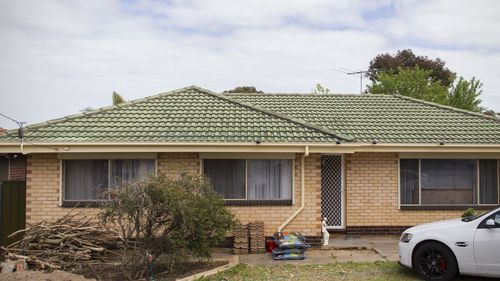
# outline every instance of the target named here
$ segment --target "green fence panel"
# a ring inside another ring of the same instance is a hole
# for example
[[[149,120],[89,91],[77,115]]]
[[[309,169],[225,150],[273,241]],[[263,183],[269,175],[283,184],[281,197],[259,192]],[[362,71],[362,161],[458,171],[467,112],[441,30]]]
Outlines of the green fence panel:
[[[18,230],[25,228],[26,195],[26,183],[23,181],[7,181],[1,183],[0,188],[0,240],[0,245],[6,246],[19,239],[22,235],[17,235],[16,237],[8,238],[10,234]]]

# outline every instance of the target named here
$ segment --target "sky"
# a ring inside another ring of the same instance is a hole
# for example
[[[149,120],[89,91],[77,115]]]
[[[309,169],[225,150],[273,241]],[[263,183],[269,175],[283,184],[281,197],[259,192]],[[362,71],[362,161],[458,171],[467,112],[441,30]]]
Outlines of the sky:
[[[475,77],[483,82],[483,106],[500,111],[500,1],[488,0],[464,1],[460,0],[404,1],[376,0],[357,1],[305,0],[254,0],[140,1],[2,0],[0,4],[0,112],[30,124],[77,113],[85,107],[97,108],[111,105],[111,92],[116,91],[128,100],[140,98],[191,85],[196,85],[218,92],[244,85],[250,85],[266,92],[311,92],[317,82],[325,86],[335,93],[360,93],[359,78],[335,70],[341,69],[366,70],[372,58],[381,53],[393,53],[401,49],[411,48],[416,54],[442,58],[451,70],[467,79]],[[16,124],[0,116],[0,127],[15,128]]]

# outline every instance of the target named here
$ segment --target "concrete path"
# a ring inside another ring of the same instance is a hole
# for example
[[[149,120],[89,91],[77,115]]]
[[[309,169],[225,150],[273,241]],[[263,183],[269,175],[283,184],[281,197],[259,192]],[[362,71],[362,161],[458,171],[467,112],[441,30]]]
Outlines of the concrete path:
[[[372,250],[378,253],[382,257],[387,260],[392,261],[397,261],[399,257],[398,252],[398,246],[399,236],[366,236],[344,235],[335,235],[334,233],[332,239],[329,240],[329,247],[332,247],[334,249],[363,249]]]
[[[296,265],[317,264],[325,264],[339,262],[365,262],[388,261],[398,261],[398,237],[394,236],[357,236],[335,235],[335,233],[330,241],[330,246],[326,247],[308,249],[306,252],[306,259],[295,261],[274,261],[269,253],[263,254],[240,255],[240,263],[243,263],[254,266],[272,266],[280,264],[292,264]]]

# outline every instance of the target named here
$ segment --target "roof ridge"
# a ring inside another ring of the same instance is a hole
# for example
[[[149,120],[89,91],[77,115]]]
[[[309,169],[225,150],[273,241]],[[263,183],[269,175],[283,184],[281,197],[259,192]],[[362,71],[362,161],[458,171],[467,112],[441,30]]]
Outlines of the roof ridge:
[[[202,92],[218,98],[250,109],[259,111],[263,113],[277,117],[302,126],[334,136],[334,137],[342,139],[346,141],[351,141],[355,139],[348,135],[338,133],[328,129],[315,125],[310,124],[302,120],[295,118],[282,114],[277,113],[252,104],[235,100],[201,87],[195,86],[190,86]]]
[[[80,117],[87,116],[95,114],[109,111],[113,109],[125,107],[139,103],[145,102],[154,99],[159,98],[166,95],[180,93],[186,90],[191,89],[197,86],[189,86],[181,88],[174,90],[160,93],[133,100],[127,101],[123,103],[116,105],[107,106],[95,109],[80,113],[68,115],[63,117],[53,119],[42,122],[37,123],[28,125],[23,128],[26,130],[35,130],[46,127],[46,126],[69,120]],[[17,132],[17,129],[12,129],[7,131],[7,134]]]
[[[344,93],[323,94],[301,93],[290,93],[270,92],[266,92],[264,93],[221,93],[218,95],[231,96],[246,96],[244,95],[251,96],[268,96],[272,95],[281,96],[309,96],[313,97],[326,96],[371,96],[369,95],[352,93],[348,93],[342,94]]]
[[[398,98],[420,103],[428,105],[455,112],[469,115],[495,121],[500,122],[500,118],[483,114],[484,113],[475,112],[450,106],[440,104],[433,102],[423,100],[411,97],[398,94],[392,94],[392,96],[394,96]]]

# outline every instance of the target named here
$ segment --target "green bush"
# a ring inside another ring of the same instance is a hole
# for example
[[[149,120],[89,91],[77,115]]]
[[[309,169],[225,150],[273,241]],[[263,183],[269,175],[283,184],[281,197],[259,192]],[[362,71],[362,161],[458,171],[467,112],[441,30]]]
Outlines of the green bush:
[[[148,263],[147,254],[151,254],[153,261],[161,255],[163,261],[167,261],[172,269],[176,263],[185,261],[187,257],[206,258],[211,256],[211,247],[224,242],[225,234],[236,222],[234,216],[227,210],[221,197],[215,192],[207,179],[202,176],[193,176],[183,175],[176,179],[169,178],[163,175],[159,175],[143,181],[120,187],[110,193],[113,199],[105,203],[99,217],[105,223],[114,223],[121,233],[123,240],[123,267],[124,273],[129,279],[134,280],[146,276]]]
[[[477,215],[476,210],[475,212],[474,208],[468,208],[467,211],[466,209],[462,215],[462,218],[473,217]]]

